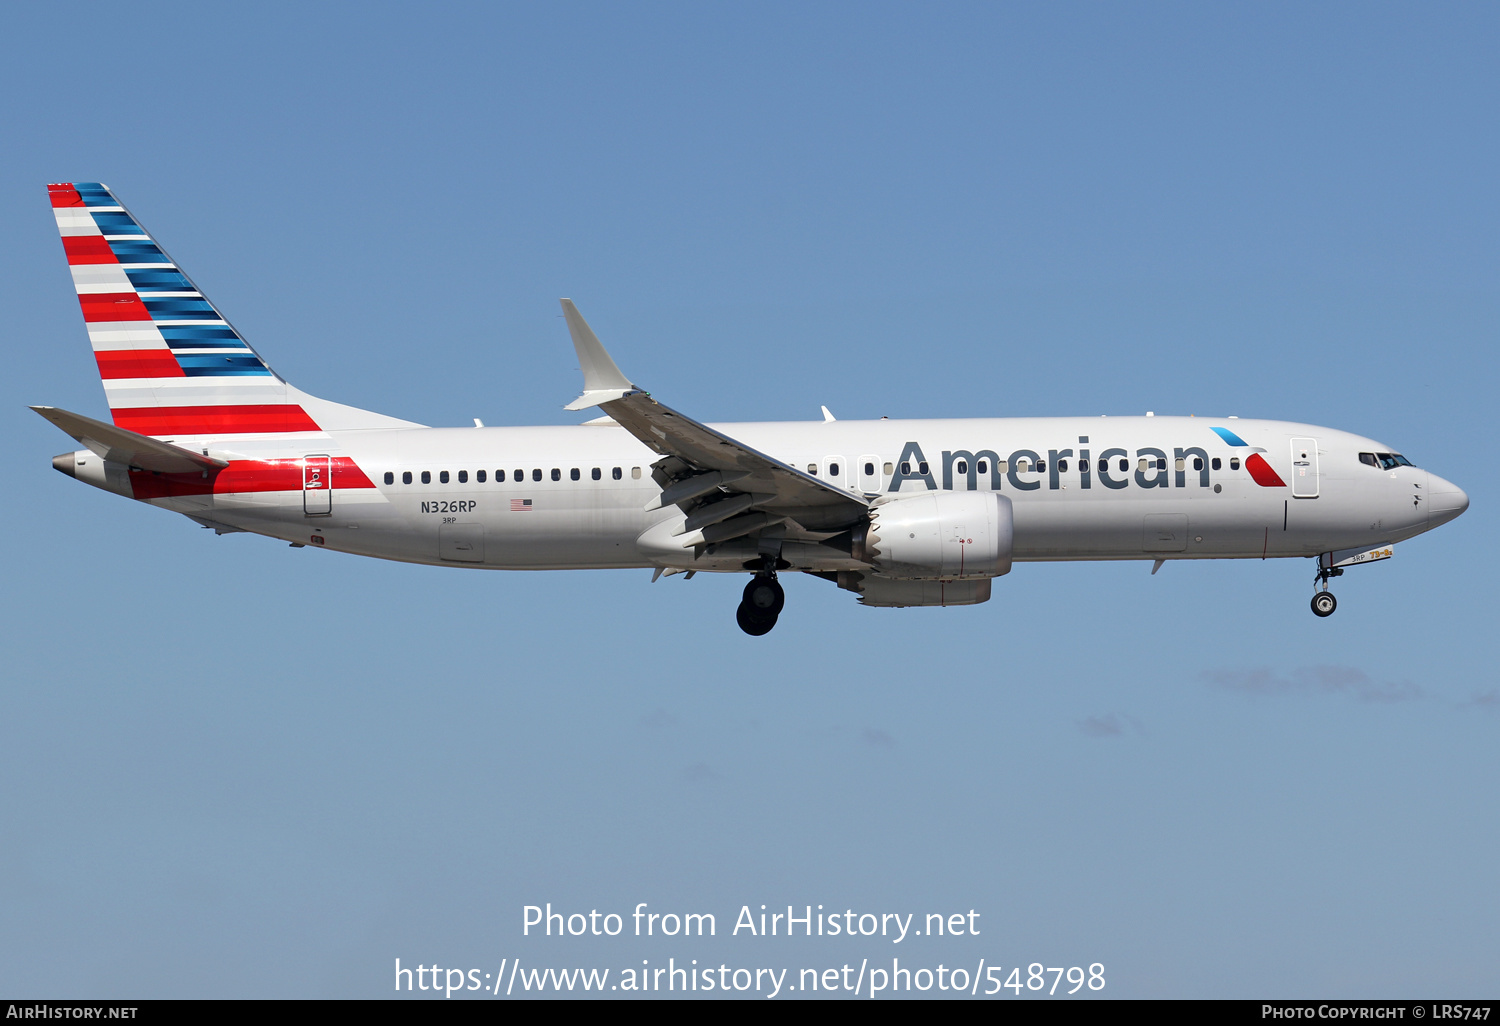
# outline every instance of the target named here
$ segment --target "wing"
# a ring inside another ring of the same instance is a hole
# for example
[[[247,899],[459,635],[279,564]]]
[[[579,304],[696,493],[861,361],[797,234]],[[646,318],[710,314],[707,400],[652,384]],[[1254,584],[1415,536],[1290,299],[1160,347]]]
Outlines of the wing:
[[[584,376],[584,393],[567,408],[576,410],[596,405],[648,447],[663,457],[654,464],[654,476],[664,492],[648,509],[676,504],[688,514],[682,537],[684,548],[714,544],[790,522],[804,531],[822,535],[836,534],[866,518],[868,500],[803,472],[660,403],[626,379],[570,300],[562,299],[562,307]]]

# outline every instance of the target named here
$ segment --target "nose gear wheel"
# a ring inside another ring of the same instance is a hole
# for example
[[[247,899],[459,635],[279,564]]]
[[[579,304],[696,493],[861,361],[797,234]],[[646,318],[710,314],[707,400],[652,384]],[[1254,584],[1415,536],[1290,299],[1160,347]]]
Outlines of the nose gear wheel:
[[[1328,582],[1331,578],[1343,575],[1344,569],[1335,567],[1329,568],[1320,567],[1315,578],[1315,593],[1311,601],[1311,607],[1314,614],[1321,618],[1330,616],[1336,610],[1337,600],[1328,589]]]

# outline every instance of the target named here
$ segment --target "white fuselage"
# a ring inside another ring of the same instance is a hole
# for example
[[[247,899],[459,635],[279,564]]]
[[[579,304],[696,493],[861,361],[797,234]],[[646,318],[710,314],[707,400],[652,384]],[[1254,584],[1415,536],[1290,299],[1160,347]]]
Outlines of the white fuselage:
[[[1360,462],[1360,453],[1389,452],[1389,447],[1346,432],[1296,423],[1173,417],[1057,418],[842,421],[713,425],[743,443],[849,491],[874,498],[934,490],[999,489],[1014,506],[1015,560],[1242,558],[1302,556],[1393,543],[1425,531],[1461,513],[1456,486],[1411,465],[1385,469]],[[350,459],[372,486],[335,487],[311,503],[302,489],[234,491],[227,480],[204,494],[167,494],[146,500],[213,524],[361,555],[430,564],[505,569],[668,567],[738,570],[669,541],[684,515],[678,508],[648,509],[662,492],[651,471],[658,456],[617,425],[599,423],[569,427],[435,428],[337,431],[304,438],[289,436],[176,439],[177,444],[237,463],[307,465],[307,456]],[[852,557],[805,540],[784,553],[794,569],[859,569]],[[1242,461],[1257,451],[1283,482],[1281,487],[1258,484]],[[1225,443],[1210,426],[1228,425],[1243,445]],[[1292,446],[1310,447],[1315,455],[1299,462]]]

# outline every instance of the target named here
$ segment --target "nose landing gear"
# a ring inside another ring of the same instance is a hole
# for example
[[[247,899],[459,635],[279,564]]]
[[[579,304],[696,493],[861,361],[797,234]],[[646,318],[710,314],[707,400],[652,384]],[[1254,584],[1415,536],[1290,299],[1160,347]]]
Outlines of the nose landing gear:
[[[1320,617],[1330,616],[1335,611],[1337,604],[1336,598],[1328,590],[1328,582],[1331,577],[1343,576],[1343,569],[1335,567],[1320,567],[1315,579],[1315,593],[1311,601],[1311,607],[1314,614]]]
[[[784,591],[777,580],[774,570],[765,570],[757,573],[746,586],[736,616],[739,627],[751,636],[762,636],[774,628],[785,601]]]

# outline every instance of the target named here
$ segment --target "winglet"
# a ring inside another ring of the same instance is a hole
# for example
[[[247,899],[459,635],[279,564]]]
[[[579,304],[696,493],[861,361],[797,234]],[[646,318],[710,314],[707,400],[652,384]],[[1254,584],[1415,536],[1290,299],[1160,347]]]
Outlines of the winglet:
[[[584,378],[584,393],[564,408],[570,410],[580,410],[622,397],[640,390],[624,376],[570,299],[560,300]]]

